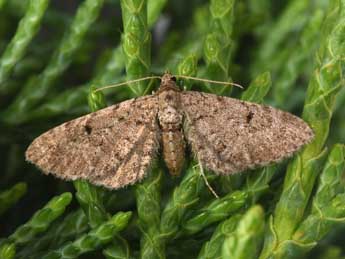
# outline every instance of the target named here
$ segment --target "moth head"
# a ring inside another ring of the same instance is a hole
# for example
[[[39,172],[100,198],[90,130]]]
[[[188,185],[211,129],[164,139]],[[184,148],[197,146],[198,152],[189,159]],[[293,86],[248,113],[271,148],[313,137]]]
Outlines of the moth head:
[[[167,71],[168,72],[165,72],[163,76],[161,78],[161,84],[164,85],[168,85],[172,83],[172,82],[176,82],[176,77],[171,74],[171,73]]]

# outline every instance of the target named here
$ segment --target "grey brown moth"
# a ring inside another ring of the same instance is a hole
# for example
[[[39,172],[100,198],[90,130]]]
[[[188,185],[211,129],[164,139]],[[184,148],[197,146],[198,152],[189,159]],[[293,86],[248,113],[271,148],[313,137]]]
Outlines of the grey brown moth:
[[[65,123],[50,130],[35,139],[26,151],[26,159],[36,165],[46,174],[52,174],[60,178],[70,180],[85,179],[92,183],[114,189],[138,182],[145,176],[152,162],[161,149],[167,167],[171,175],[179,175],[184,162],[186,145],[190,145],[192,151],[203,167],[213,171],[218,174],[227,175],[279,161],[290,156],[313,138],[313,131],[303,120],[289,113],[271,107],[206,93],[191,91],[182,91],[176,86],[175,79],[171,74],[167,73],[162,76],[159,90],[154,94],[125,101]]]

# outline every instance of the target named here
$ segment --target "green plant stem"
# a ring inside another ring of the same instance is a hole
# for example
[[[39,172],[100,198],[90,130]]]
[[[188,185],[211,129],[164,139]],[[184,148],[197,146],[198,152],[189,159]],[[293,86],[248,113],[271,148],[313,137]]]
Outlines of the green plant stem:
[[[84,104],[89,92],[89,84],[85,84],[73,89],[74,90],[66,90],[50,99],[26,116],[22,122],[24,122],[56,116],[70,110],[75,110],[75,108]],[[99,87],[109,84],[113,84],[124,80],[121,74],[125,66],[125,57],[121,46],[117,46],[112,51],[107,62],[97,71],[90,83]],[[150,21],[149,26],[151,27],[157,18],[159,13],[164,6],[165,1],[148,0],[148,20]]]
[[[181,60],[177,67],[177,75],[194,76],[196,76],[197,72],[197,56],[194,54],[190,54]],[[191,89],[192,82],[189,81],[191,80],[184,80],[184,87],[187,89]]]
[[[242,191],[236,191],[221,198],[216,199],[207,205],[203,208],[195,212],[193,216],[184,223],[183,228],[183,233],[190,235],[198,232],[213,223],[219,221],[224,220],[239,209],[243,207],[248,197],[247,193]]]
[[[55,197],[48,202],[46,206],[36,212],[33,216],[28,222],[21,226],[11,235],[7,238],[14,243],[20,245],[22,245],[28,242],[38,234],[44,232],[49,227],[51,223],[59,217],[65,210],[65,209],[71,201],[72,197],[71,193],[66,193]]]
[[[25,15],[21,20],[19,24],[16,32],[14,36],[6,48],[0,59],[0,93],[5,93],[9,91],[5,86],[9,86],[9,84],[3,84],[9,77],[15,65],[21,60],[25,53],[28,45],[36,34],[40,27],[42,18],[46,10],[50,0],[31,0]],[[0,7],[1,9],[1,2]]]
[[[296,92],[295,97],[299,89],[296,82],[298,78],[302,73],[309,74],[312,72],[312,68],[309,64],[309,60],[318,48],[318,42],[314,39],[320,37],[320,28],[325,15],[325,11],[321,9],[316,9],[311,16],[302,32],[297,46],[292,46],[283,50],[287,52],[282,59],[283,64],[275,81],[275,86],[272,92],[275,104],[278,108],[290,109],[297,104],[296,98],[289,98],[291,92]],[[305,96],[301,95],[301,100]]]
[[[16,254],[16,248],[14,244],[10,243],[5,243],[1,245],[0,246],[0,258],[3,259],[14,259]]]
[[[103,0],[85,0],[79,7],[75,17],[69,29],[65,34],[60,44],[50,59],[49,63],[41,74],[37,77],[31,79],[24,87],[16,99],[5,112],[2,117],[4,121],[10,124],[19,124],[24,120],[30,110],[40,101],[46,96],[49,91],[54,85],[54,83],[68,67],[72,61],[75,53],[80,47],[88,30],[98,16],[100,9],[103,5]]]
[[[18,183],[8,190],[4,191],[0,193],[0,215],[4,213],[7,209],[14,205],[27,191],[27,185],[24,183]]]
[[[149,27],[152,27],[158,18],[161,13],[161,11],[166,4],[167,2],[167,0],[148,0],[147,3],[147,14],[148,12],[147,19],[147,23]]]
[[[0,0],[0,11],[1,9],[4,5],[5,5],[7,0]]]
[[[121,0],[122,18],[123,20],[124,32],[122,36],[122,43],[123,49],[126,59],[126,71],[128,80],[135,79],[146,76],[151,63],[150,55],[151,55],[150,47],[151,41],[151,35],[148,29],[147,18],[147,0]],[[141,82],[137,83],[131,84],[130,88],[135,96],[138,96],[145,92],[145,86],[148,82]]]
[[[236,229],[237,226],[243,215],[239,214],[236,214],[227,219],[220,223],[218,225],[209,241],[205,242],[198,256],[198,259],[221,259],[222,250],[222,246],[225,239],[231,235]]]
[[[174,34],[163,43],[162,50],[160,54],[163,64],[157,68],[162,74],[167,68],[171,71],[180,73],[183,67],[184,73],[192,73],[195,68],[196,71],[198,66],[197,62],[202,58],[203,52],[203,40],[205,36],[208,32],[209,7],[205,5],[196,9],[193,15],[193,22],[187,32],[183,35],[178,34]],[[196,66],[194,69],[191,63],[192,59],[196,59]],[[193,69],[189,71],[185,70],[186,69]],[[187,83],[188,88],[191,87]],[[184,65],[181,65],[186,62],[188,62]]]
[[[243,93],[240,98],[245,101],[259,103],[263,103],[265,97],[268,93],[272,85],[271,77],[269,72],[264,72],[253,79],[249,86]]]
[[[291,38],[291,32],[299,31],[305,23],[309,16],[305,14],[309,6],[309,1],[301,0],[293,0],[288,3],[285,8],[283,12],[279,17],[277,21],[271,26],[264,39],[261,45],[258,49],[258,57],[255,64],[253,66],[253,74],[257,74],[263,70],[268,70],[270,71],[275,68],[277,57],[276,58],[277,53],[280,53],[281,44]]]
[[[112,241],[108,246],[108,247],[103,250],[103,254],[106,258],[107,259],[130,259],[130,249],[128,244],[125,239],[119,237],[115,237]]]
[[[169,200],[168,200],[162,213],[160,226],[162,238],[165,238],[166,240],[173,239],[181,229],[182,222],[184,215],[189,208],[193,207],[199,200],[199,196],[200,192],[205,190],[205,186],[204,181],[200,175],[199,170],[192,165],[187,171],[179,186],[175,187],[174,191]]]
[[[264,212],[260,206],[254,206],[243,216],[238,225],[236,230],[229,235],[226,239],[223,244],[222,254],[222,258],[250,259],[256,259],[263,240],[264,228],[265,224],[264,217]]]
[[[63,218],[61,218],[53,223],[42,236],[39,236],[30,240],[30,242],[26,243],[25,246],[20,249],[17,254],[18,259],[26,259],[40,253],[40,251],[44,251],[50,249],[55,249],[59,247],[63,244],[78,237],[84,233],[89,230],[88,219],[85,215],[82,209],[79,209],[70,213]]]
[[[149,176],[141,183],[136,185],[135,191],[137,203],[138,219],[139,220],[138,224],[143,236],[142,237],[140,243],[141,245],[140,250],[141,258],[146,259],[165,258],[164,249],[164,240],[161,238],[160,233],[159,225],[160,219],[160,204],[161,198],[160,189],[162,177],[162,170],[156,169],[151,171]]]
[[[95,250],[108,243],[113,239],[115,235],[126,227],[131,216],[131,212],[119,212],[107,221],[96,228],[92,230],[88,233],[80,237],[74,241],[66,244],[60,248],[54,251],[52,251],[41,257],[43,259],[59,259],[76,258],[81,255],[88,252]]]
[[[234,19],[234,12],[235,0],[210,0],[210,12],[211,16],[210,33],[206,36],[204,46],[204,57],[206,64],[206,78],[224,81],[229,81],[229,67],[231,59],[232,45],[232,35]],[[208,86],[209,90],[219,94],[223,92],[225,88],[218,88],[212,90],[212,86]]]
[[[267,166],[261,169],[258,169],[252,172],[248,172],[248,175],[246,176],[245,183],[243,187],[246,191],[249,199],[248,198],[247,203],[250,203],[250,205],[254,205],[259,199],[263,193],[269,190],[269,184],[274,175],[274,174],[277,170],[277,166],[275,165],[270,165],[272,166]]]
[[[95,228],[96,227],[109,218],[103,204],[102,194],[102,190],[98,187],[91,184],[84,180],[77,180],[73,182],[77,191],[76,194],[77,199],[80,205],[87,217],[91,228]]]
[[[285,246],[281,246],[281,243],[292,238],[294,231],[298,226],[302,219],[317,175],[325,153],[322,150],[329,131],[329,126],[336,95],[340,88],[342,83],[343,49],[341,44],[343,36],[342,32],[345,26],[344,11],[344,1],[334,1],[328,13],[328,16],[323,25],[323,41],[319,51],[315,71],[310,81],[308,88],[307,96],[304,107],[303,116],[304,120],[307,121],[314,131],[315,135],[313,142],[306,147],[289,165],[285,180],[282,194],[270,222],[270,228],[266,236],[265,246],[260,258],[282,258],[288,248]]]
[[[300,225],[293,235],[292,240],[283,245],[288,247],[289,251],[293,251],[294,258],[301,258],[309,251],[328,233],[337,226],[345,222],[345,186],[344,182],[338,180],[344,178],[345,162],[345,146],[338,144],[334,146],[329,155],[325,166],[320,176],[320,180],[318,188],[313,200],[311,213]],[[289,255],[283,255],[287,257]]]

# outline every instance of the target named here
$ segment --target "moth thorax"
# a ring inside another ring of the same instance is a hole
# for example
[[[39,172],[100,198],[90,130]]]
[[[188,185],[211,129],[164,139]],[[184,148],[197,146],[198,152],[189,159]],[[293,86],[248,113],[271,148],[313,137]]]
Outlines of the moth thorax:
[[[170,130],[177,129],[181,128],[182,124],[183,117],[181,113],[173,107],[169,106],[160,111],[159,110],[158,116],[159,122],[161,126],[163,131],[166,130]]]
[[[159,122],[161,126],[163,129],[163,131],[167,129],[178,129],[182,127],[182,123],[183,117],[180,109],[180,97],[179,92],[178,92],[171,90],[167,90],[160,93],[158,99],[159,97],[159,107],[158,116]]]

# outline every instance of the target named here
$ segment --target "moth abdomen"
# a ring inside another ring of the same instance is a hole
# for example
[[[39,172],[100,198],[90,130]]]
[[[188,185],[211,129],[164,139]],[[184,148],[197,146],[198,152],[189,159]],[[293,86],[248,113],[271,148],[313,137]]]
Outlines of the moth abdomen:
[[[163,155],[165,163],[168,168],[171,175],[176,176],[180,175],[180,173],[184,163],[184,159],[185,143],[182,131],[181,132],[181,129],[179,130],[162,131],[162,137]]]

